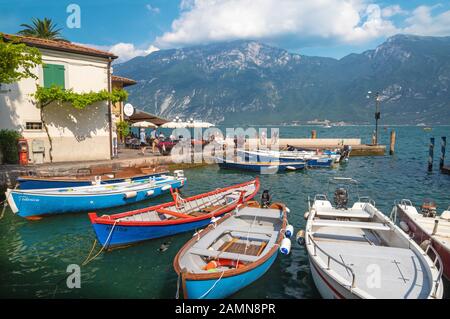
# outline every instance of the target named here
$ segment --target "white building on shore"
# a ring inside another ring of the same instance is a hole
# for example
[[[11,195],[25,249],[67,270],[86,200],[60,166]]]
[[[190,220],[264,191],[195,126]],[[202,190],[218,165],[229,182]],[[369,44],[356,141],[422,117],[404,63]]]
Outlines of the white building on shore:
[[[112,87],[112,73],[111,62],[118,57],[111,53],[85,47],[68,42],[47,40],[29,37],[17,37],[19,41],[33,47],[37,47],[42,52],[43,65],[36,67],[34,72],[38,76],[38,80],[30,78],[11,84],[1,84],[0,91],[0,128],[13,129],[19,131],[28,142],[29,150],[29,163],[50,162],[49,142],[41,121],[40,110],[35,104],[31,96],[36,90],[36,84],[45,87],[49,87],[55,84],[78,93],[106,90],[110,91]],[[53,162],[97,160],[111,159],[111,121],[112,105],[106,101],[101,101],[89,106],[82,110],[78,110],[70,105],[58,105],[54,103],[44,107],[44,118],[53,141]],[[4,34],[4,40],[9,41],[12,36]]]

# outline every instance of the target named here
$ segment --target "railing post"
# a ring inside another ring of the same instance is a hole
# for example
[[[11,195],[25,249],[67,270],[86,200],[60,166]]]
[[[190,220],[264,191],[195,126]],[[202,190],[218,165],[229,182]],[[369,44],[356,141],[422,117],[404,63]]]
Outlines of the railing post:
[[[439,168],[442,169],[444,165],[445,154],[446,148],[446,138],[447,137],[443,136],[441,138],[441,149],[440,164]]]
[[[432,170],[433,165],[434,147],[435,143],[435,139],[436,138],[432,137],[430,139],[429,149],[428,166],[428,171],[431,172]]]

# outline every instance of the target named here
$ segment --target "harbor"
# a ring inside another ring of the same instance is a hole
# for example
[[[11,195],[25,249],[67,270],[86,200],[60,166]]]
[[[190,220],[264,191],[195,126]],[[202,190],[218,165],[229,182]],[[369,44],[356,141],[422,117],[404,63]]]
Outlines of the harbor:
[[[70,263],[81,264],[86,258],[96,237],[86,214],[71,214],[48,217],[40,221],[30,222],[14,215],[8,208],[0,224],[2,234],[10,233],[1,243],[2,259],[6,270],[2,274],[3,291],[7,295],[58,298],[175,298],[178,278],[172,267],[172,262],[179,250],[193,235],[189,232],[144,242],[125,248],[102,253],[98,257],[82,268],[83,276],[83,289],[69,289],[65,286],[66,266]],[[351,157],[348,162],[333,169],[315,169],[281,174],[259,175],[262,190],[268,189],[274,201],[284,202],[290,208],[289,223],[294,226],[295,232],[306,227],[303,215],[308,209],[307,198],[319,192],[324,192],[329,179],[338,176],[349,176],[361,182],[360,193],[371,197],[376,203],[376,207],[385,214],[389,216],[395,199],[410,198],[418,207],[424,198],[434,198],[440,210],[447,208],[449,180],[446,175],[436,172],[428,173],[426,165],[427,157],[426,149],[430,135],[445,135],[449,128],[444,126],[434,128],[433,132],[426,132],[416,127],[395,127],[399,139],[395,156]],[[278,258],[267,273],[251,285],[234,294],[232,298],[320,298],[312,278],[305,249],[293,241],[290,255]],[[220,170],[215,164],[183,169],[188,182],[181,192],[186,197],[246,181],[258,176],[250,172],[227,170]],[[141,208],[171,201],[170,194],[161,197],[127,206],[126,210]],[[364,127],[345,127],[335,135],[365,135]],[[310,128],[296,128],[284,134],[306,135]],[[98,212],[98,214],[112,214],[121,212],[125,209],[119,207]],[[389,136],[382,134],[380,143],[389,143]],[[116,275],[122,272],[130,274],[125,278]],[[446,288],[444,296],[448,296],[448,283],[444,281]],[[16,272],[20,264],[21,270]],[[155,272],[161,275],[155,277]]]

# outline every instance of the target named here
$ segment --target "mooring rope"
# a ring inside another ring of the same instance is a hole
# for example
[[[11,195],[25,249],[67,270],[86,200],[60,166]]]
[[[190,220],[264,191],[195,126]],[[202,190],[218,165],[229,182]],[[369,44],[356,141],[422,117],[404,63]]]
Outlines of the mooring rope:
[[[177,289],[175,298],[178,300],[179,299],[179,295],[180,285],[181,271],[179,275],[178,274],[177,283]]]
[[[212,286],[201,296],[200,295],[199,299],[203,299],[206,296],[214,289],[217,284],[222,278],[225,272],[225,270],[223,270],[220,277],[216,280]]]
[[[6,208],[8,205],[8,204],[7,200],[3,200],[1,204],[3,204],[3,208],[0,216],[0,220],[3,218],[6,210]]]
[[[101,252],[106,248],[107,248],[112,234],[117,223],[117,221],[116,219],[113,225],[105,243],[99,251],[91,258],[91,255],[96,245],[97,241],[98,240],[95,240],[90,252],[88,256],[82,264],[82,266],[84,266],[91,262],[93,260],[100,255]]]

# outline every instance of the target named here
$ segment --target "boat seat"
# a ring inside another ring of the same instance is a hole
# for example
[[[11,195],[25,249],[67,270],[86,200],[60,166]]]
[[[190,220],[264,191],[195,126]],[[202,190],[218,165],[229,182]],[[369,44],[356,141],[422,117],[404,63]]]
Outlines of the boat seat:
[[[274,209],[266,208],[268,209],[262,208],[256,208],[246,207],[242,209],[241,209],[237,212],[236,216],[244,216],[257,217],[270,218],[274,218],[278,219],[282,216],[282,212],[278,209]]]
[[[245,262],[254,262],[261,258],[261,256],[254,256],[234,253],[224,252],[212,250],[201,248],[196,248],[192,247],[194,248],[189,249],[189,253],[208,257],[219,257],[223,259],[238,260]]]
[[[336,227],[355,228],[375,230],[389,231],[391,229],[388,225],[381,223],[361,222],[351,221],[347,221],[325,220],[314,220],[312,225],[318,227]]]
[[[274,231],[273,233],[272,231],[272,235],[266,234],[258,234],[243,232],[238,231],[234,231],[230,233],[233,237],[237,237],[246,239],[248,235],[249,240],[261,240],[265,241],[270,239],[273,236],[277,237],[278,232]]]
[[[356,210],[352,209],[348,210],[341,210],[331,209],[321,208],[316,212],[316,216],[323,217],[333,217],[352,218],[356,218],[367,219],[372,217],[372,215],[364,210]]]

